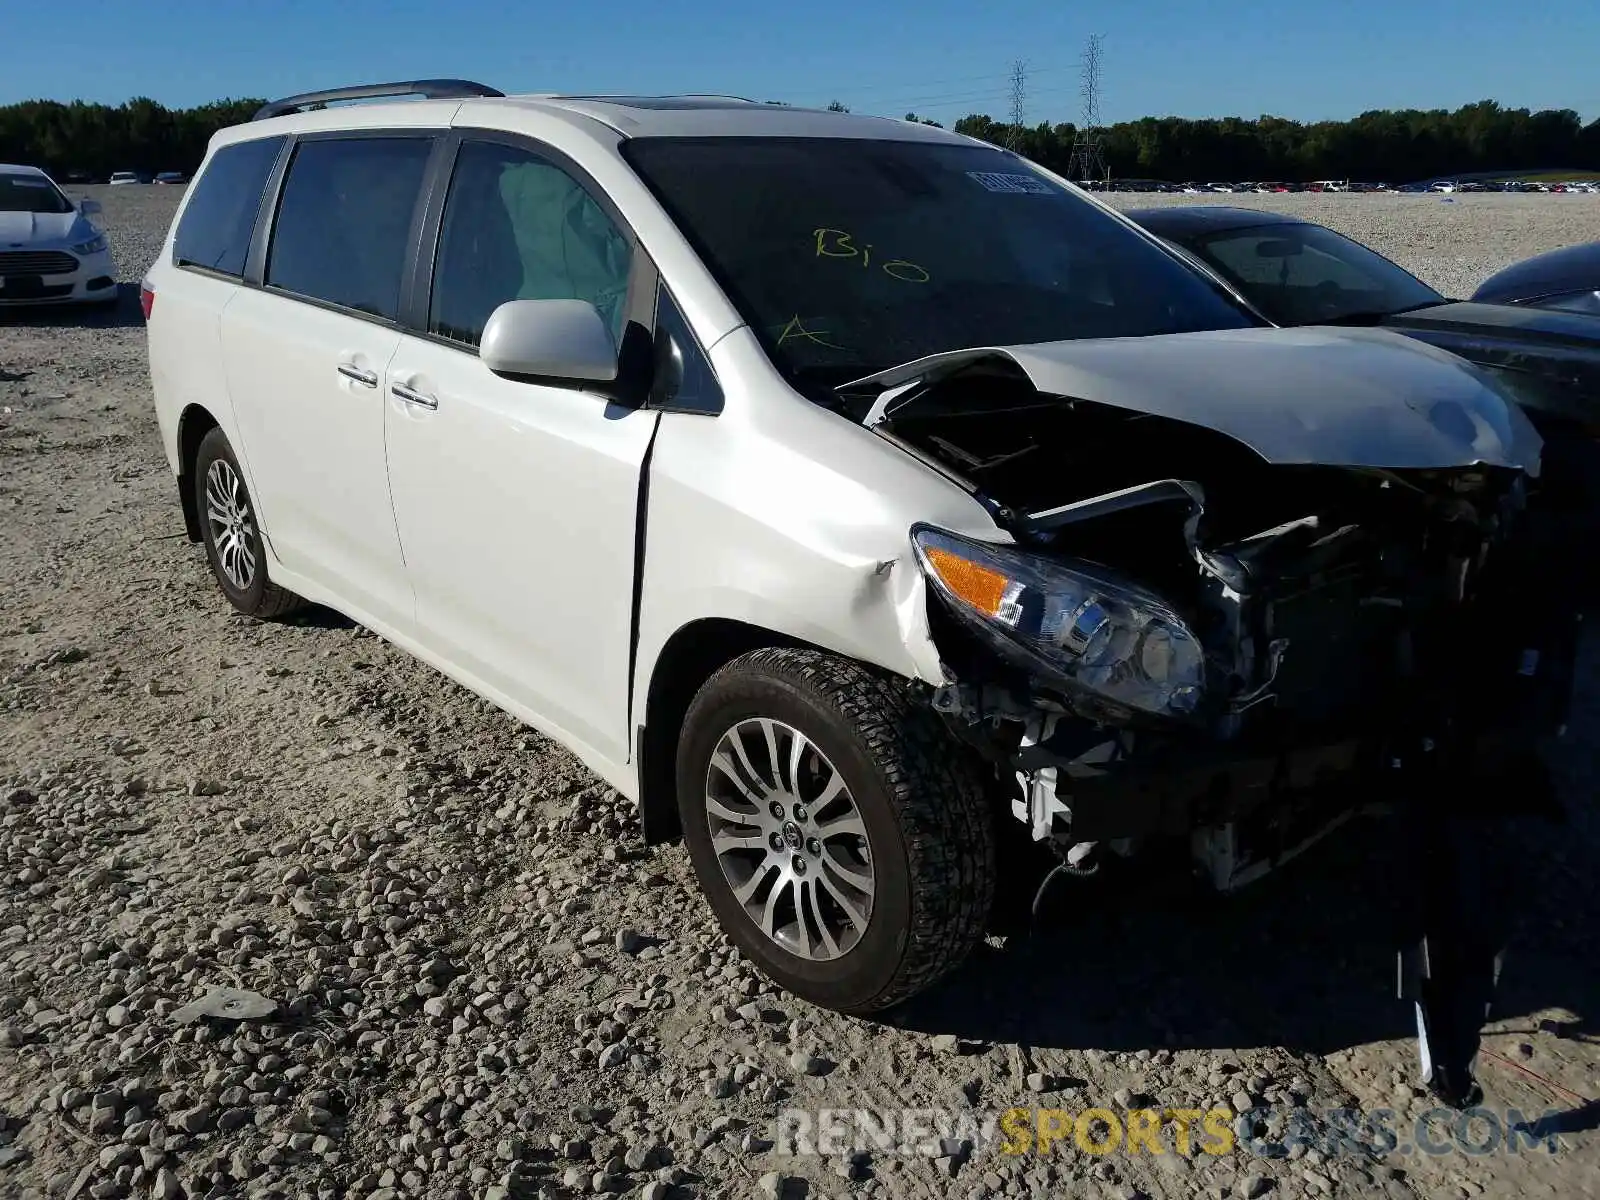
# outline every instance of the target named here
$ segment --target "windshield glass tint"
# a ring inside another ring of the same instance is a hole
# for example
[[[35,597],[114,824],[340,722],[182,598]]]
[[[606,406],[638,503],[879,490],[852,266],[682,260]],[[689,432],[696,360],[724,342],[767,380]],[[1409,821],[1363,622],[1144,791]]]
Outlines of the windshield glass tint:
[[[1243,327],[1256,322],[1216,288],[1104,212],[999,150],[977,146],[835,138],[634,139],[623,151],[693,243],[787,376],[833,385],[932,353],[976,346]]]
[[[1277,223],[1209,234],[1184,235],[1183,244],[1227,277],[1267,316],[1281,325],[1313,324],[1357,317],[1386,315],[1441,302],[1444,297],[1379,254],[1325,227],[1313,224]]]
[[[13,174],[0,174],[0,211],[46,214],[62,214],[72,211],[70,203],[48,179],[42,176]]]

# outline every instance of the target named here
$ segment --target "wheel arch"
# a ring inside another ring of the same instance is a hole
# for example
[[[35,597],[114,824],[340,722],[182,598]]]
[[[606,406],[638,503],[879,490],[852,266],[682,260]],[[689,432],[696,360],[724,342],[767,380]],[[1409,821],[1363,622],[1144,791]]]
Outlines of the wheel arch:
[[[635,732],[635,749],[638,765],[638,807],[646,845],[677,841],[682,835],[676,799],[676,753],[683,721],[694,698],[706,681],[723,666],[750,651],[770,647],[804,648],[838,656],[838,652],[774,630],[730,618],[710,617],[693,620],[677,629],[664,644],[653,665],[645,702],[644,723]]]
[[[187,536],[191,542],[201,542],[203,534],[200,518],[198,490],[195,477],[194,466],[201,442],[211,429],[219,427],[220,423],[214,415],[202,405],[196,403],[186,406],[179,418],[177,437],[179,474],[178,483],[181,505]]]

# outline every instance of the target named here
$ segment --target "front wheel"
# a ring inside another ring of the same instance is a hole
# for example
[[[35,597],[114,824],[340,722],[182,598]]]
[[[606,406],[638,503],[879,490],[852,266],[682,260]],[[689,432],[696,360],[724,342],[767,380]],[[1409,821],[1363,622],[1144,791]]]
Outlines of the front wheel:
[[[747,957],[785,990],[823,1007],[853,1014],[884,1010],[923,990],[962,961],[984,933],[996,882],[994,830],[981,768],[905,684],[853,662],[810,650],[773,648],[752,652],[723,667],[703,686],[687,713],[677,761],[677,790],[685,839],[699,881],[720,924]]]

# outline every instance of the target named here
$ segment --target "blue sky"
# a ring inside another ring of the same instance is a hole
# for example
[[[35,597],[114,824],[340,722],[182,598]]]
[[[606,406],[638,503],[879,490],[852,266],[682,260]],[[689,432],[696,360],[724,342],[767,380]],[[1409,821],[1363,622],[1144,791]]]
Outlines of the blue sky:
[[[1279,115],[1306,120],[1347,117],[1367,108],[1450,107],[1490,97],[1512,107],[1575,107],[1587,121],[1600,115],[1600,0],[1144,0],[1095,6],[1052,0],[928,0],[904,7],[843,0],[590,0],[586,2],[367,0],[78,0],[67,6],[23,3],[7,5],[0,103],[35,97],[119,102],[140,93],[176,108],[227,96],[273,96],[349,83],[433,76],[464,76],[510,91],[720,92],[820,106],[836,98],[854,110],[900,115],[910,109],[946,123],[975,110],[1003,119],[1009,107],[1008,69],[1019,58],[1028,62],[1028,121],[1075,119],[1079,110],[1078,61],[1088,33],[1105,35],[1102,116],[1109,122],[1147,115]]]

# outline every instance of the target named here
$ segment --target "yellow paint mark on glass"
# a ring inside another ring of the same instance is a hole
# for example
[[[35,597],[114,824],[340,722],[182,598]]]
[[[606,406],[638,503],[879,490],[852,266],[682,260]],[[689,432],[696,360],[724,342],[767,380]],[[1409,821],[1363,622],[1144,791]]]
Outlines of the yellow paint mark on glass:
[[[847,231],[826,227],[819,227],[813,231],[815,257],[840,258],[860,258],[863,269],[867,269],[871,263],[872,244],[857,245],[853,235]],[[925,283],[931,279],[930,273],[920,265],[903,259],[893,259],[880,264],[880,269],[892,277],[906,282]]]
[[[808,328],[797,313],[785,326],[777,340],[777,345],[782,346],[790,340],[808,341],[834,350],[844,350],[845,348],[826,340],[827,330]]]

